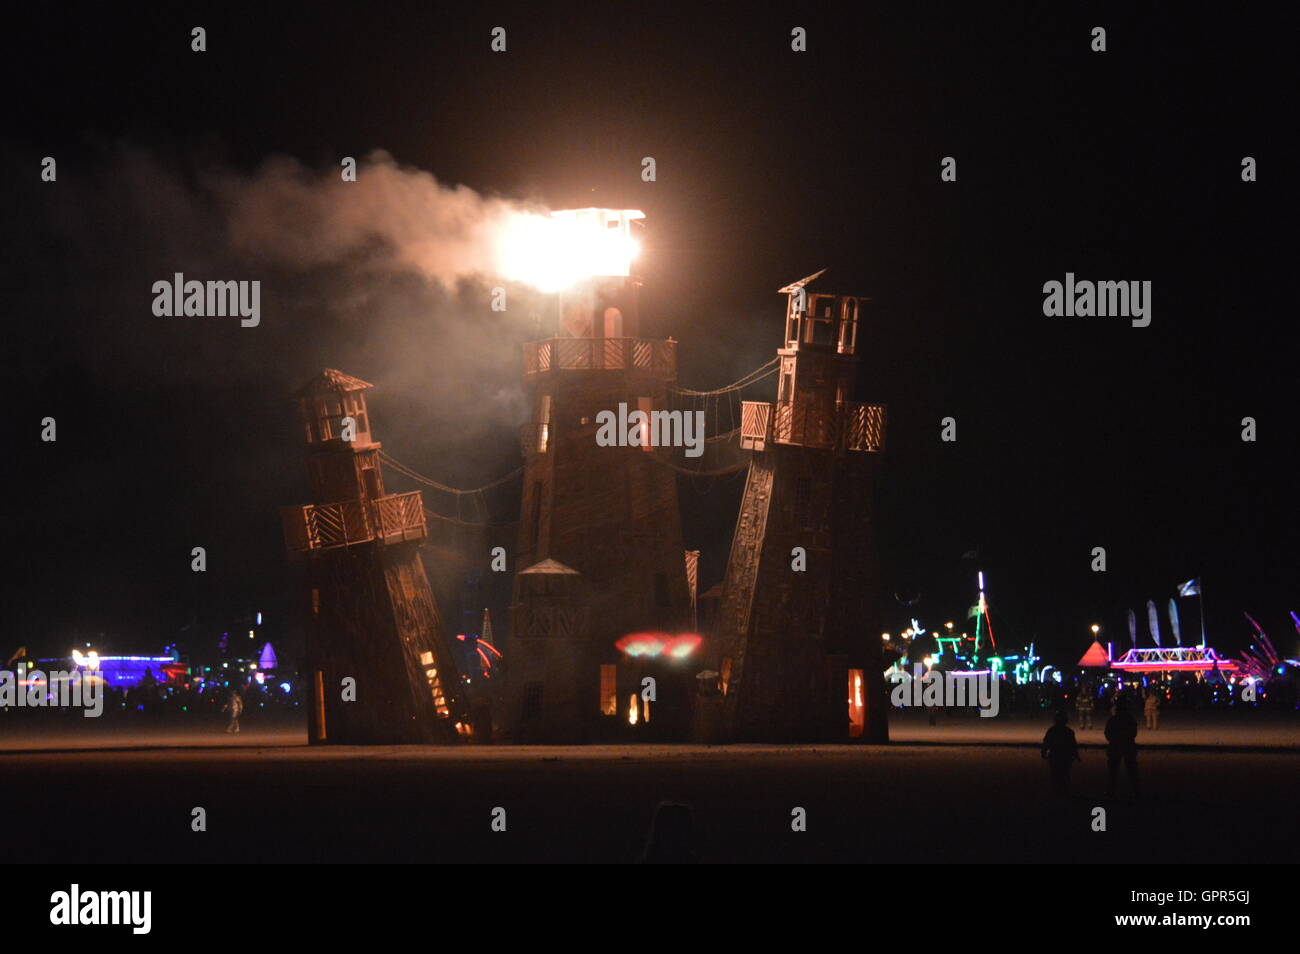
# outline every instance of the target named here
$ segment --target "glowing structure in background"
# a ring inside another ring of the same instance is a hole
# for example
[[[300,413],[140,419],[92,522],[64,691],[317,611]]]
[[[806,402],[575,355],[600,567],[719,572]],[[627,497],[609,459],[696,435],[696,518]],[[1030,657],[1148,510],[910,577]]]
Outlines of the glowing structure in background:
[[[188,675],[189,667],[179,662],[176,655],[148,656],[100,656],[94,649],[84,653],[77,649],[72,649],[70,658],[37,660],[44,669],[60,668],[75,671],[92,672],[107,685],[114,688],[132,688],[150,676],[159,683],[173,682],[182,683]]]
[[[1261,681],[1268,681],[1276,674],[1283,674],[1285,665],[1267,634],[1253,617],[1245,613],[1246,618],[1251,624],[1254,631],[1252,638],[1253,645],[1242,652],[1239,661],[1239,668],[1247,675]],[[1293,611],[1291,615],[1296,625],[1297,632],[1300,632],[1300,620]]]
[[[494,646],[489,608],[484,608],[481,626],[479,634],[457,634],[456,640],[465,644],[462,660],[466,669],[477,669],[482,679],[491,679],[499,663],[504,659],[503,654]],[[466,682],[472,682],[472,677],[465,671],[461,678]]]
[[[1120,659],[1111,662],[1111,669],[1133,672],[1190,672],[1209,673],[1216,670],[1223,673],[1235,673],[1239,668],[1236,662],[1219,656],[1212,648],[1192,647],[1154,647],[1129,649]]]
[[[483,667],[482,672],[484,678],[491,678],[494,669],[503,659],[503,655],[495,646],[489,608],[485,607],[476,648],[477,654]]]
[[[910,627],[901,633],[901,657],[883,672],[887,680],[893,682],[912,677],[912,667],[917,661],[921,661],[926,669],[934,668],[957,675],[985,672],[1000,678],[1011,680],[1020,685],[1046,681],[1046,671],[1056,668],[1051,666],[1039,667],[1042,660],[1038,655],[1033,641],[1018,654],[977,656],[974,647],[974,638],[965,633],[951,634],[952,624],[944,624],[950,635],[939,635],[938,629],[931,633],[914,617]],[[915,658],[921,650],[913,647],[913,641],[927,636],[937,644],[937,649],[920,660]],[[962,650],[963,643],[971,644],[972,648],[969,654]],[[1056,670],[1053,679],[1059,683],[1062,676]],[[1104,650],[1099,650],[1102,654],[1102,665],[1106,665]]]
[[[990,643],[993,649],[996,650],[996,641],[993,635],[985,594],[985,586],[983,570],[977,573],[978,595],[978,602],[973,609],[976,621],[975,644],[971,659],[977,661],[981,643],[981,622],[988,631]]]

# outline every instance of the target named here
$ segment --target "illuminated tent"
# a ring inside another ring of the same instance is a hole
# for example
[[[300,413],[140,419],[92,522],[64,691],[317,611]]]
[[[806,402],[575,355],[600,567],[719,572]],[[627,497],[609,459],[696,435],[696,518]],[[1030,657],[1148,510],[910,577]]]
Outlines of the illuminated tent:
[[[267,642],[262,649],[259,660],[259,667],[264,671],[274,671],[278,665],[278,661],[271,644]]]
[[[1088,649],[1078,662],[1076,666],[1087,668],[1105,668],[1109,666],[1110,660],[1106,650],[1098,641],[1094,640]]]

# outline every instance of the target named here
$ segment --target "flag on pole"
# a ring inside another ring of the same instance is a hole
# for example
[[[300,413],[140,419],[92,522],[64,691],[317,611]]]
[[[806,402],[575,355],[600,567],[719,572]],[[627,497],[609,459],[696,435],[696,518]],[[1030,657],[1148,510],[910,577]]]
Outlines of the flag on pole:
[[[1128,612],[1128,627],[1130,635],[1131,644],[1131,648],[1137,648],[1137,629],[1136,616],[1134,611],[1131,608]]]
[[[700,550],[685,550],[685,563],[692,616],[692,629],[698,629],[698,570],[700,554]]]
[[[1200,580],[1196,578],[1181,584],[1177,587],[1177,596],[1181,597],[1200,596]]]
[[[1154,601],[1148,600],[1147,604],[1149,628],[1155,646],[1160,648],[1161,642],[1159,628],[1158,612]]]
[[[1181,640],[1179,620],[1175,599],[1171,598],[1168,604],[1168,609],[1171,628],[1177,645],[1181,647]]]

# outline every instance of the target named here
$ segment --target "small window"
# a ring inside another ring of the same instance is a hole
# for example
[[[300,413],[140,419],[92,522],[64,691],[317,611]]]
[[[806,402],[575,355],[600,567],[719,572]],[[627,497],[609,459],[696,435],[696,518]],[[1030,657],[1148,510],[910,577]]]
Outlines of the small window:
[[[864,670],[860,669],[849,669],[848,674],[848,696],[849,738],[859,738],[863,736],[865,729],[866,712],[865,703]]]
[[[612,716],[617,715],[617,664],[601,664],[600,669],[600,710],[603,715]]]
[[[544,453],[548,452],[552,409],[552,399],[550,394],[543,394],[540,400],[537,440],[536,448],[538,453]]]
[[[623,316],[621,310],[616,307],[609,307],[604,310],[603,316],[604,324],[604,338],[619,338],[623,337]]]

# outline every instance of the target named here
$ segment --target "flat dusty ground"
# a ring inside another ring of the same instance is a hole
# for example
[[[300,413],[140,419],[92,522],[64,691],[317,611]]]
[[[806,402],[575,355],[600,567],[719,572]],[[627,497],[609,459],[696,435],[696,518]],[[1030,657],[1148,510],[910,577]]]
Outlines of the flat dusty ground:
[[[641,847],[655,806],[662,798],[685,802],[693,809],[704,861],[855,861],[876,863],[1015,862],[1293,862],[1300,853],[1295,796],[1300,761],[1289,725],[1170,725],[1141,756],[1142,798],[1105,799],[1105,761],[1102,751],[1087,748],[1074,776],[1074,795],[1062,801],[1049,796],[1045,766],[1028,740],[1041,738],[1042,721],[957,722],[934,729],[909,712],[895,722],[891,746],[334,747],[307,747],[296,724],[266,730],[250,721],[237,739],[216,728],[86,733],[0,735],[0,812],[25,837],[0,839],[0,861],[253,862],[407,861],[411,862],[634,861]],[[207,832],[191,832],[191,810],[206,808]],[[791,811],[798,806],[807,812],[807,831],[791,831]],[[1091,831],[1092,809],[1107,810],[1107,832]],[[506,809],[506,832],[491,831],[492,810]],[[980,736],[963,745],[959,731]]]

